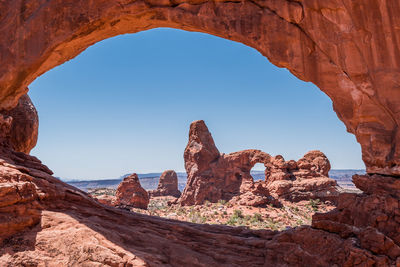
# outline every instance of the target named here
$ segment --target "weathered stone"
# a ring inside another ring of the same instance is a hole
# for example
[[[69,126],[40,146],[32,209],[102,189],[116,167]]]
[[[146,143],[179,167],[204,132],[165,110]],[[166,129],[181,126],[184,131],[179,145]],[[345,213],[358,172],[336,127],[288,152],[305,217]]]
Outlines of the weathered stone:
[[[168,171],[164,171],[160,177],[159,182],[157,189],[149,191],[149,196],[151,197],[168,196],[172,196],[178,198],[180,197],[181,193],[178,189],[178,178],[176,172],[172,170],[166,170]]]
[[[141,187],[139,179],[137,174],[134,173],[129,176],[123,179],[123,180],[119,185],[116,192],[116,196],[115,205],[121,207],[125,207],[129,208],[131,207],[143,209],[147,209],[149,202],[149,196],[146,190]]]
[[[248,191],[250,187],[253,187],[253,179],[250,173],[252,167],[257,163],[268,162],[270,155],[259,150],[246,150],[229,154],[220,154],[214,143],[212,136],[204,122],[201,120],[193,122],[190,127],[188,144],[184,152],[185,166],[188,177],[186,186],[179,200],[182,205],[190,205],[201,204],[207,200],[212,202],[216,202],[220,200],[229,200],[243,192]]]
[[[360,144],[368,173],[387,175],[383,177],[371,175],[353,179],[366,194],[340,194],[338,210],[322,215],[314,215],[313,222],[315,229],[303,227],[278,233],[207,225],[202,226],[139,215],[101,206],[82,192],[65,184],[51,176],[51,171],[35,158],[12,150],[10,141],[12,120],[6,115],[0,117],[0,204],[0,266],[39,265],[73,266],[78,265],[121,265],[226,266],[400,266],[400,259],[398,255],[400,214],[397,178],[400,174],[400,93],[398,89],[400,82],[400,5],[397,0],[329,0],[325,1],[309,0],[205,1],[198,0],[182,1],[62,1],[27,0],[23,1],[0,1],[0,59],[0,108],[3,114],[17,105],[20,97],[26,93],[28,85],[43,73],[73,58],[95,42],[120,34],[133,33],[158,27],[169,27],[202,32],[241,42],[256,49],[275,65],[286,68],[300,79],[313,82],[332,99],[334,110]],[[30,145],[14,149],[26,152]],[[237,183],[230,183],[233,187],[237,191]]]
[[[292,201],[296,201],[313,199],[326,200],[336,202],[339,192],[337,186],[337,182],[329,177],[328,173],[330,169],[330,162],[322,152],[316,150],[314,151],[309,151],[300,159],[297,162],[293,160],[287,161],[280,155],[273,157],[270,162],[266,164],[265,177],[265,182],[267,186],[269,194],[275,198],[280,199],[284,199]]]
[[[286,162],[282,156],[272,157],[268,154],[259,150],[245,150],[228,154],[220,154],[204,121],[196,121],[191,124],[189,134],[189,141],[184,153],[185,165],[188,176],[187,184],[181,197],[178,202],[184,205],[202,204],[207,200],[213,202],[220,200],[227,200],[237,204],[259,206],[273,203],[277,204],[277,199],[284,199],[295,201],[314,199],[337,201],[338,193],[336,181],[327,176],[330,169],[330,162],[321,151],[311,151],[298,161],[292,161]],[[254,182],[250,172],[256,163],[262,163],[266,166],[265,175],[265,181]]]
[[[30,150],[36,145],[38,136],[38,124],[39,124],[37,112],[28,95],[26,94],[19,99],[18,105],[14,108],[2,114],[12,117],[12,122],[10,134],[10,143],[12,147],[15,151],[21,152],[29,154]]]
[[[62,1],[25,0],[21,1],[3,1],[0,5],[0,35],[3,39],[0,49],[0,110],[13,108],[21,95],[25,94],[30,83],[43,73],[73,58],[94,43],[120,34],[133,33],[159,27],[168,27],[207,33],[243,43],[257,50],[277,66],[284,67],[301,80],[313,82],[332,99],[334,109],[339,117],[346,125],[348,131],[355,134],[361,146],[368,173],[375,173],[400,176],[400,91],[398,87],[400,80],[400,31],[400,6],[396,0],[371,0],[367,1],[339,0],[319,1],[311,0],[201,1],[135,1],[109,1],[99,0],[74,2]]]

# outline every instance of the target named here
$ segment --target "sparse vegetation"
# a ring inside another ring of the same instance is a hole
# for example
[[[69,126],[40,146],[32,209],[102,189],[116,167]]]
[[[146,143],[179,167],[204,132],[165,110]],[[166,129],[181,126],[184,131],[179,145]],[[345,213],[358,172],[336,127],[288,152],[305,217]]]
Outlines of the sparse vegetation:
[[[181,206],[177,204],[168,204],[168,199],[162,198],[152,198],[147,210],[132,209],[132,211],[148,214],[154,216],[159,216],[167,218],[191,222],[201,224],[205,223],[210,224],[223,224],[233,226],[242,226],[254,229],[284,230],[285,228],[296,227],[303,225],[310,225],[312,216],[316,211],[329,211],[335,207],[325,203],[317,199],[315,200],[311,199],[307,201],[303,201],[296,203],[288,202],[284,202],[282,206],[276,207],[270,205],[264,208],[258,208],[247,206],[235,206],[225,200],[221,200],[216,203],[207,202],[203,205],[187,206]]]
[[[222,205],[226,205],[227,201],[226,203],[226,200],[222,200],[222,199],[218,201],[218,204]]]
[[[319,206],[321,203],[319,199],[314,199],[316,200],[310,199],[309,202],[309,207],[311,207],[314,212],[317,212],[319,208]]]

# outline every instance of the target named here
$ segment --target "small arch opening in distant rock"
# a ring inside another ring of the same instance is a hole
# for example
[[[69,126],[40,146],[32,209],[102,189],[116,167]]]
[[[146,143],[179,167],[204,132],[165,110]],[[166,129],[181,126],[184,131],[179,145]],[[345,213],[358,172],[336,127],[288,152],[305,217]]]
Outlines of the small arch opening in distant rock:
[[[265,179],[265,169],[266,169],[263,163],[256,163],[251,170],[251,172],[250,173],[253,178],[254,181],[263,180]]]

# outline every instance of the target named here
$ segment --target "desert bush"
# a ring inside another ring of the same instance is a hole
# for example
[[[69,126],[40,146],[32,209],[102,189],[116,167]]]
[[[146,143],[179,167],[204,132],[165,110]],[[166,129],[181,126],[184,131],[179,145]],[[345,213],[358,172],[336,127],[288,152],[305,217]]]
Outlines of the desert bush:
[[[256,213],[251,217],[250,221],[251,223],[255,223],[262,222],[263,220],[262,215],[258,213]]]
[[[309,204],[308,204],[313,210],[314,211],[318,211],[319,206],[321,203],[319,199],[315,199],[317,200],[310,199],[309,202]]]
[[[223,205],[224,205],[228,202],[226,200],[222,200],[222,199],[218,201],[218,204]]]

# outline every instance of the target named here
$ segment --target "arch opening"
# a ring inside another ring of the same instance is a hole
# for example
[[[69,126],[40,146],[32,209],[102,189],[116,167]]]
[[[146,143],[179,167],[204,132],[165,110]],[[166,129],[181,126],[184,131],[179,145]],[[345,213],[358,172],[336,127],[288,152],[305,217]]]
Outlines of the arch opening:
[[[252,167],[251,172],[251,176],[252,176],[254,181],[265,180],[265,171],[266,169],[263,163],[257,163]]]
[[[240,42],[254,48],[269,59],[274,65],[287,68],[293,74],[300,79],[313,82],[332,99],[334,108],[340,118],[345,124],[348,131],[355,134],[362,147],[364,161],[369,173],[377,173],[398,176],[398,150],[396,144],[398,119],[393,107],[398,106],[393,101],[399,97],[385,98],[384,102],[374,92],[378,89],[373,84],[381,84],[378,80],[389,80],[381,75],[373,76],[370,70],[375,68],[373,61],[368,61],[371,68],[364,68],[365,59],[372,56],[363,54],[364,50],[346,49],[332,49],[330,40],[335,36],[320,40],[321,36],[334,34],[335,30],[323,31],[324,35],[306,29],[314,22],[305,13],[316,9],[305,8],[305,3],[283,1],[277,6],[269,2],[258,5],[253,2],[206,2],[195,5],[187,3],[174,7],[169,4],[153,5],[111,3],[97,6],[98,1],[80,4],[79,10],[88,10],[84,13],[73,11],[60,17],[59,23],[52,23],[47,14],[53,10],[70,10],[67,3],[46,3],[44,8],[33,5],[22,8],[24,21],[16,29],[21,33],[18,38],[27,37],[18,49],[24,48],[30,56],[18,57],[9,49],[5,54],[5,62],[11,62],[1,69],[4,78],[0,80],[0,86],[3,90],[0,96],[0,108],[8,109],[16,105],[19,97],[27,91],[27,86],[40,75],[78,55],[89,46],[104,39],[126,33],[134,33],[160,27],[167,27],[207,33]],[[359,65],[339,60],[334,51],[339,51],[346,58],[355,58]],[[36,20],[44,25],[54,25],[63,29],[58,31],[51,28],[47,31],[42,31],[43,27],[36,25]],[[3,47],[19,47],[12,37]],[[5,28],[3,36],[7,36],[9,28]],[[398,89],[392,93],[399,94]],[[393,89],[397,86],[394,80]],[[30,19],[33,13],[35,19]],[[10,12],[17,12],[11,8]]]
[[[81,122],[77,120],[78,116],[73,115],[70,124],[64,128],[58,126],[57,131],[64,133],[71,136],[73,132],[68,132],[67,128],[74,129],[74,124],[82,125],[81,129],[85,129],[85,121],[89,121],[93,122],[96,117],[100,118],[99,125],[104,128],[104,124],[112,126],[115,117],[122,116],[125,121],[130,119],[130,114],[142,114],[152,109],[153,122],[155,117],[160,116],[172,108],[170,106],[177,103],[172,100],[180,97],[180,101],[185,102],[189,102],[189,104],[182,107],[185,111],[185,116],[197,116],[190,119],[178,117],[184,123],[180,126],[180,144],[178,147],[182,150],[177,152],[176,148],[163,148],[169,154],[165,153],[164,158],[148,159],[136,162],[132,161],[126,166],[124,170],[119,170],[113,175],[116,178],[124,173],[138,172],[140,180],[144,189],[156,189],[158,178],[163,170],[174,169],[178,172],[178,177],[181,177],[183,170],[165,165],[164,167],[155,169],[146,169],[143,173],[140,169],[141,164],[154,160],[159,163],[165,162],[165,158],[172,159],[171,155],[177,155],[182,154],[185,145],[188,125],[185,121],[189,122],[200,116],[208,117],[211,122],[215,125],[223,125],[228,128],[220,131],[216,137],[221,136],[222,140],[226,139],[226,132],[230,132],[237,131],[228,138],[231,144],[223,144],[222,150],[237,150],[241,148],[247,148],[251,147],[260,148],[260,141],[260,140],[273,138],[275,142],[270,141],[262,145],[261,148],[266,147],[271,147],[276,151],[271,151],[275,154],[288,152],[284,148],[287,143],[291,133],[280,140],[272,137],[275,135],[281,135],[286,129],[289,132],[295,125],[289,125],[285,130],[280,121],[287,119],[288,120],[292,118],[293,109],[297,109],[297,114],[301,116],[301,108],[305,113],[304,118],[311,117],[307,123],[311,125],[321,123],[327,120],[324,113],[320,111],[323,105],[308,109],[302,108],[307,105],[298,101],[298,96],[306,94],[307,101],[315,103],[329,101],[323,94],[319,94],[315,89],[306,84],[293,79],[288,78],[286,71],[280,70],[265,62],[264,58],[260,56],[252,50],[240,44],[234,43],[207,35],[186,32],[168,29],[154,30],[138,34],[130,36],[125,36],[118,38],[113,38],[118,45],[113,47],[113,40],[107,40],[89,49],[81,56],[56,70],[52,71],[46,78],[46,75],[38,79],[31,87],[31,96],[37,99],[35,101],[41,101],[40,97],[42,91],[50,101],[48,108],[54,108],[54,102],[51,97],[58,99],[75,99],[81,95],[89,98],[92,93],[85,93],[95,91],[91,88],[96,88],[96,93],[102,97],[100,98],[95,97],[90,101],[84,99],[83,104],[80,104],[78,99],[74,101],[74,112],[81,117]],[[87,149],[90,153],[85,155],[83,152],[85,158],[91,159],[94,166],[104,166],[108,168],[109,164],[99,163],[90,158],[93,153],[99,155],[99,158],[103,157],[102,151],[95,152],[91,151],[100,140],[111,140],[120,139],[124,142],[121,137],[121,132],[126,132],[122,136],[129,140],[133,137],[140,143],[145,144],[141,147],[137,147],[138,143],[134,143],[136,146],[127,143],[116,145],[109,141],[114,147],[121,147],[128,151],[128,155],[123,150],[119,150],[120,158],[131,160],[134,154],[139,155],[139,158],[145,159],[145,152],[149,155],[153,155],[159,150],[163,150],[162,144],[167,143],[167,139],[162,137],[165,136],[172,140],[173,136],[178,131],[168,132],[167,124],[162,124],[160,128],[161,119],[153,123],[159,126],[151,128],[148,123],[151,119],[146,119],[145,123],[141,123],[139,129],[131,128],[121,128],[116,124],[118,134],[112,134],[111,137],[106,135],[100,136],[101,129],[93,125],[84,136],[86,139],[82,142],[87,143],[91,141],[94,145]],[[197,66],[195,70],[201,74],[202,79],[206,81],[199,85],[200,79],[193,83],[195,76],[189,76],[192,71],[183,72],[189,67],[182,63],[190,53],[190,51],[173,52],[172,47],[177,47],[175,51],[179,49],[178,42],[184,42],[181,46],[190,47],[193,42],[198,43],[196,50],[199,56],[191,58],[195,62]],[[162,84],[151,85],[150,80],[150,76],[146,76],[146,69],[144,66],[148,68],[152,67],[152,73],[161,74],[160,79]],[[160,207],[165,207],[167,202],[163,200],[159,203],[152,203],[150,199],[149,213],[156,216],[160,211]],[[261,114],[274,114],[274,110],[279,110],[278,113],[281,119],[273,119],[273,115],[268,117],[268,124],[264,125],[256,123],[262,120],[262,116],[255,116],[254,112]],[[285,92],[279,93],[273,92],[279,90],[279,86],[285,78],[289,80],[291,89],[286,88],[293,95],[289,98]],[[158,44],[162,42],[164,37],[164,48],[155,55],[156,61],[152,61],[143,55],[159,48]],[[184,84],[174,91],[166,82],[175,82],[177,77],[172,74],[177,72],[181,74],[179,81]],[[201,112],[204,108],[204,103],[211,103],[210,95],[214,95],[217,100],[211,104],[220,109],[212,109],[211,112]],[[126,58],[122,61],[121,66],[112,66],[117,69],[114,72],[109,69],[112,61],[124,54]],[[83,188],[88,189],[88,187],[98,187],[102,183],[86,182],[87,185],[80,183],[73,183],[73,185],[78,185]],[[302,146],[311,146],[309,145],[318,146],[315,142],[315,138],[307,138],[313,133],[302,133],[307,139],[307,143]],[[162,63],[163,59],[169,63],[174,58],[179,62],[172,67],[172,72],[165,69],[170,66]],[[100,193],[104,193],[104,195],[110,195],[108,191],[101,188],[100,190],[90,191],[93,195],[98,198]],[[233,102],[243,106],[239,111],[234,108],[224,111],[222,110],[231,106]],[[101,79],[107,75],[113,80],[117,79],[119,82],[115,85]],[[45,127],[48,129],[55,129],[50,117],[48,117],[45,122],[42,118],[42,124],[48,123],[50,127]],[[273,103],[283,98],[287,101],[285,105],[274,106]],[[269,94],[263,93],[262,95],[263,87],[267,84],[272,87]],[[112,105],[112,99],[113,95],[117,99],[118,105],[125,108],[120,109]],[[259,80],[258,76],[274,69],[271,75]],[[137,49],[141,52],[128,54],[133,45],[139,45]],[[300,149],[295,144],[295,140],[300,135],[301,129],[291,142],[295,150]],[[207,55],[210,49],[201,50],[201,46],[217,49],[213,54]],[[261,107],[256,107],[267,102],[270,104],[269,109],[263,111]],[[115,195],[115,190],[121,179],[120,179],[110,187],[114,191],[111,195]],[[243,177],[241,173],[237,173],[240,177],[236,178],[240,182],[250,177]],[[104,68],[93,67],[90,72],[86,71],[88,67],[95,65],[101,66],[103,64]],[[123,79],[130,73],[135,73],[134,79]],[[194,218],[185,218],[191,221],[200,221],[199,216],[195,215]],[[46,110],[41,111],[39,109],[39,114],[54,115]],[[213,72],[218,69],[222,69],[229,68],[224,72],[221,71],[213,76]],[[131,67],[130,64],[134,58],[138,67]],[[60,91],[55,91],[53,87],[61,83]],[[202,100],[197,107],[191,100]],[[104,110],[103,106],[109,106],[107,107],[119,115],[114,115],[108,109]],[[223,116],[215,117],[215,112],[224,112]],[[198,97],[198,90],[204,92],[204,97]],[[91,132],[98,133],[94,140],[89,140],[93,138]],[[145,172],[155,173],[153,175],[144,177]],[[34,154],[40,151],[40,140],[38,145]],[[161,35],[163,38],[154,40],[155,35]],[[179,91],[185,87],[187,93],[183,94]],[[154,145],[154,140],[162,140],[158,145]],[[131,103],[135,103],[130,110],[126,107]],[[313,115],[318,108],[320,112],[319,116]],[[107,93],[110,84],[113,89],[111,93]],[[172,115],[168,122],[170,123],[176,119]],[[51,162],[41,155],[36,154],[47,162]],[[178,38],[174,42],[168,34]],[[191,115],[190,109],[199,109]],[[239,129],[236,126],[238,122],[244,129]],[[148,94],[143,94],[146,89],[152,91]],[[184,166],[183,162],[179,164],[173,163],[176,166]],[[74,63],[82,57],[84,57],[80,63]],[[80,89],[79,83],[82,83],[81,87],[85,87],[85,91]],[[66,101],[64,108],[69,106],[69,101]],[[124,87],[124,83],[129,83],[129,88]],[[320,145],[329,142],[320,140]],[[101,55],[107,55],[105,59],[101,60]],[[271,79],[274,76],[279,76],[278,80]],[[145,103],[145,105],[141,105],[135,98],[139,98],[139,102]],[[244,101],[249,102],[247,106],[242,105]],[[96,110],[96,105],[100,105],[100,111]],[[157,104],[159,112],[153,110]],[[336,120],[332,112],[328,115]],[[135,120],[131,120],[131,124],[135,127]],[[293,151],[290,153],[301,153],[304,151]],[[66,146],[72,149],[74,153],[75,148],[68,145]],[[232,93],[226,94],[227,87]],[[238,147],[233,146],[232,143],[236,144],[241,143]],[[181,40],[185,36],[190,36],[190,38]],[[226,56],[215,58],[218,54]],[[252,132],[258,133],[256,135],[248,135]],[[69,94],[59,93],[62,91],[69,92]],[[140,86],[145,86],[144,90],[140,90]],[[68,90],[70,88],[76,88],[76,91]],[[151,100],[146,105],[146,98]],[[223,65],[216,63],[226,61]],[[43,137],[48,140],[49,134]],[[110,175],[103,178],[114,178]],[[152,178],[151,182],[146,179],[142,178]],[[170,57],[161,55],[168,54],[169,51]],[[152,108],[144,108],[149,104]],[[172,112],[176,115],[180,110]],[[123,122],[122,126],[126,127],[126,122]],[[152,151],[148,149],[152,147],[156,149]],[[317,92],[316,98],[311,97]],[[233,117],[226,123],[229,116]],[[338,131],[344,132],[339,126]],[[169,214],[160,214],[158,215],[169,216]],[[62,123],[68,123],[65,118]],[[59,138],[55,143],[61,143]],[[54,158],[54,152],[51,152],[52,158]],[[74,78],[78,83],[73,84]],[[107,147],[101,148],[106,152]],[[147,37],[152,41],[145,41]],[[256,99],[252,95],[260,96]],[[84,106],[84,110],[80,108],[80,105]],[[89,166],[87,160],[84,165]],[[243,60],[249,57],[252,60]],[[212,88],[207,89],[203,89],[207,86]],[[85,120],[86,112],[89,114]],[[46,84],[46,79],[51,81]],[[246,90],[245,94],[239,93]],[[146,140],[151,141],[146,145]],[[177,141],[170,144],[176,145]],[[113,51],[119,51],[113,55]],[[141,73],[139,69],[145,69]],[[160,130],[162,130],[161,139],[160,136]],[[108,156],[104,160],[109,161]],[[278,229],[284,229],[283,225]],[[184,66],[178,67],[179,63]],[[64,80],[60,78],[65,75]],[[57,103],[59,109],[62,107]],[[132,91],[132,94],[125,91]],[[203,70],[209,68],[207,72]],[[219,82],[218,78],[224,82]],[[102,88],[101,84],[106,84]],[[228,102],[225,107],[224,102]],[[248,119],[251,117],[256,117],[253,119]],[[315,127],[315,132],[319,129]],[[354,140],[349,141],[354,144]],[[157,85],[161,88],[156,89]],[[308,149],[303,147],[301,150]],[[142,78],[140,82],[136,81]],[[63,166],[66,163],[61,162]],[[226,218],[225,224],[229,218]],[[243,67],[239,67],[242,63]],[[248,69],[246,73],[244,69]],[[184,74],[188,76],[184,78]],[[203,77],[211,77],[206,79]],[[117,89],[121,86],[121,90]],[[194,93],[190,93],[194,89]],[[152,101],[155,97],[156,101]],[[131,149],[127,148],[131,145]],[[111,153],[111,157],[115,157]],[[74,164],[66,164],[71,166]],[[185,94],[188,95],[185,99]],[[237,76],[240,78],[233,78]],[[160,96],[156,97],[158,93]]]
[[[12,149],[29,150],[33,143],[21,136],[27,146],[15,146],[13,121],[7,116],[0,116],[1,167],[0,194],[7,201],[1,203],[0,230],[0,243],[5,244],[5,251],[19,251],[10,257],[8,253],[0,256],[0,260],[12,265],[18,260],[23,261],[52,258],[47,252],[56,251],[59,265],[71,259],[70,255],[78,255],[80,260],[97,263],[119,262],[134,265],[156,265],[161,262],[173,265],[187,265],[207,259],[209,265],[217,265],[223,262],[229,265],[298,265],[300,259],[304,264],[337,265],[352,265],[364,261],[380,266],[396,265],[400,256],[398,247],[400,243],[396,210],[399,200],[400,153],[399,70],[398,35],[400,6],[394,1],[361,1],[355,5],[350,1],[219,1],[193,2],[143,1],[49,1],[28,0],[24,1],[3,1],[0,5],[0,27],[0,36],[4,36],[0,49],[0,57],[4,63],[0,67],[0,108],[4,114],[17,104],[18,100],[36,78],[49,70],[73,58],[93,44],[110,37],[161,27],[169,27],[206,33],[237,41],[254,48],[277,66],[286,68],[299,79],[312,82],[331,98],[335,112],[362,146],[362,156],[367,168],[367,175],[354,175],[353,180],[364,194],[341,194],[341,209],[334,212],[314,215],[312,223],[314,227],[303,227],[281,233],[268,231],[258,232],[227,227],[197,226],[187,223],[155,219],[101,207],[79,191],[55,179],[49,170],[36,158]],[[88,251],[98,252],[88,255],[83,253],[80,246],[68,245],[77,240],[87,240]],[[53,235],[54,231],[71,227],[64,236]],[[308,168],[307,161],[297,162],[294,169]],[[180,241],[168,247],[170,235]],[[317,170],[324,172],[324,168],[318,168],[322,161],[316,160]],[[90,233],[90,237],[80,234],[74,230]],[[192,257],[176,252],[185,251]],[[92,245],[95,236],[99,243]],[[236,212],[236,219],[244,215]],[[40,244],[40,249],[36,249],[35,244]]]

